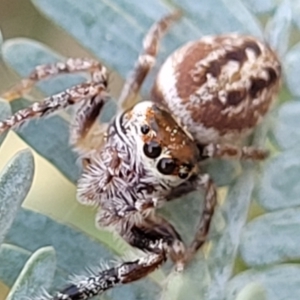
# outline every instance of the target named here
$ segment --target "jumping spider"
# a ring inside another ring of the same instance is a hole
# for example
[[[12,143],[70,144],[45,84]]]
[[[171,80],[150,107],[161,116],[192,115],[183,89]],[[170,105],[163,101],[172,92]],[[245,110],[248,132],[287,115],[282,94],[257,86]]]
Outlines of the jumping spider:
[[[88,72],[91,77],[90,81],[78,85],[19,111],[0,123],[0,133],[36,117],[43,117],[74,104],[79,104],[70,132],[70,142],[81,157],[83,172],[78,182],[78,199],[81,203],[100,207],[96,219],[97,225],[111,227],[131,245],[147,252],[145,257],[121,264],[98,273],[71,285],[56,294],[52,299],[88,299],[117,285],[131,282],[142,278],[159,267],[170,257],[180,270],[205,242],[216,203],[216,188],[209,175],[202,173],[198,163],[206,158],[223,157],[237,159],[263,160],[267,155],[266,151],[250,147],[239,147],[234,144],[250,134],[267,113],[279,89],[281,74],[280,61],[268,45],[251,36],[232,34],[205,37],[197,41],[190,42],[170,55],[161,68],[156,78],[149,101],[135,102],[137,94],[147,74],[154,64],[160,40],[171,24],[180,16],[176,12],[163,18],[151,27],[144,40],[144,49],[138,59],[133,72],[128,78],[119,99],[119,105],[124,108],[109,124],[101,125],[96,121],[104,105],[110,99],[107,92],[108,78],[106,70],[99,62],[89,59],[69,59],[65,62],[39,66],[29,76],[3,96],[8,99],[19,97],[28,92],[38,81],[63,73]],[[155,209],[166,202],[195,190],[205,190],[204,209],[193,241],[187,248],[175,228],[165,219],[155,214]]]

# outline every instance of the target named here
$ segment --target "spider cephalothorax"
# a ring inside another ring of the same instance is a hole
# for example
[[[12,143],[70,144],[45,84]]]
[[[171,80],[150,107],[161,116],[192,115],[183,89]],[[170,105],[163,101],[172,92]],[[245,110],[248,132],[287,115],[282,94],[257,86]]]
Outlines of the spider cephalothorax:
[[[59,300],[87,299],[119,284],[128,283],[146,276],[166,261],[169,256],[180,270],[189,261],[206,240],[216,201],[216,189],[208,174],[202,174],[198,163],[206,157],[219,157],[260,160],[266,157],[266,151],[250,147],[240,147],[236,145],[255,128],[268,111],[279,89],[281,70],[276,54],[264,43],[253,37],[234,34],[204,38],[187,44],[173,53],[166,61],[157,76],[150,100],[135,104],[135,99],[144,79],[154,63],[160,38],[172,22],[179,17],[177,13],[164,17],[150,29],[144,41],[144,51],[139,57],[133,73],[128,77],[118,102],[124,108],[108,125],[99,124],[96,120],[108,98],[106,69],[99,63],[89,59],[69,59],[64,63],[40,66],[26,79],[3,96],[10,99],[24,94],[38,81],[57,74],[85,71],[91,73],[91,81],[78,85],[15,113],[11,118],[0,122],[0,133],[33,117],[41,117],[73,104],[80,103],[71,127],[71,143],[79,154],[83,164],[83,173],[78,182],[78,200],[83,203],[99,206],[96,221],[97,225],[111,227],[131,245],[146,252],[146,256],[100,272],[72,284],[53,298]],[[194,239],[187,248],[175,228],[166,220],[156,214],[155,208],[184,194],[200,189],[205,191],[203,210]]]

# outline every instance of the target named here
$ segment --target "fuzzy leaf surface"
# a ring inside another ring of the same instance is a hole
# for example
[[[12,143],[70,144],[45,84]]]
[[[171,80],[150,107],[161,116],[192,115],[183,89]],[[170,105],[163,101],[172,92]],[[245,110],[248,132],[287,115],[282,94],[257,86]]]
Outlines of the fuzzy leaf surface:
[[[265,292],[265,300],[275,300],[298,299],[300,292],[300,266],[296,264],[290,264],[288,265],[284,265],[274,266],[266,268],[259,270],[252,270],[246,271],[233,278],[229,283],[226,290],[226,295],[225,300],[246,300],[244,299],[236,298],[239,293],[249,284],[261,286]],[[251,298],[256,300],[259,298]]]
[[[57,264],[59,268],[59,276],[60,280],[55,279],[56,289],[65,285],[65,281],[69,278],[70,274],[77,274],[86,275],[90,272],[84,271],[88,268],[96,271],[101,269],[101,263],[109,263],[116,258],[112,250],[105,246],[104,241],[101,243],[97,242],[81,232],[70,227],[59,223],[45,216],[25,209],[21,209],[18,214],[14,222],[14,225],[9,232],[6,238],[6,242],[28,250],[32,252],[37,248],[43,247],[46,245],[52,245],[56,252],[57,258]],[[126,286],[125,289],[114,289],[111,293],[112,299],[119,299],[121,295],[127,295],[128,299],[137,299],[143,294],[146,299],[156,299],[152,297],[158,293],[159,288],[151,279],[147,279],[135,284]],[[26,231],[26,239],[22,238],[24,235]],[[146,286],[151,288],[147,289]]]
[[[15,155],[12,159],[2,171],[0,175],[0,244],[2,243],[7,233],[10,228],[17,213],[29,190],[31,186],[33,178],[34,170],[34,163],[32,153],[28,150],[24,150]]]
[[[56,267],[56,259],[55,252],[53,247],[45,247],[41,248],[34,252],[26,263],[23,269],[10,291],[6,299],[9,300],[19,300],[29,297],[33,298],[37,296],[41,296],[38,291],[48,290],[50,288],[54,275]]]
[[[240,248],[240,252],[243,259],[248,266],[256,267],[283,262],[291,260],[300,260],[300,239],[299,235],[300,217],[300,208],[293,208],[291,209],[283,210],[262,215],[263,216],[258,217],[246,225],[242,233]]]
[[[266,210],[274,210],[292,207],[299,205],[300,201],[299,195],[300,191],[299,181],[300,171],[300,147],[295,147],[279,154],[275,157],[269,160],[264,169],[260,185],[258,201]]]
[[[10,106],[8,102],[0,98],[0,120],[4,120],[5,119],[11,115],[11,111]],[[0,147],[3,140],[4,140],[7,133],[3,133],[5,134],[0,135]]]

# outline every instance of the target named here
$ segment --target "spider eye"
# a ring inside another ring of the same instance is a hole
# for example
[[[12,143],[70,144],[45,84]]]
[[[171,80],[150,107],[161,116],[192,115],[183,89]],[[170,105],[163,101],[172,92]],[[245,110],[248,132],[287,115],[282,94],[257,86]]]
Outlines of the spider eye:
[[[160,160],[157,165],[157,168],[160,173],[167,175],[169,175],[173,173],[176,167],[176,164],[174,160],[169,158],[164,158]]]
[[[150,141],[144,145],[143,150],[146,156],[153,159],[159,157],[162,151],[162,149],[160,145],[156,142],[154,141]]]
[[[149,133],[150,129],[151,128],[147,125],[143,125],[142,124],[141,129],[142,134],[146,135],[147,134]]]
[[[183,172],[179,172],[178,176],[180,177],[178,178],[185,179],[188,177],[189,173]]]
[[[178,174],[178,176],[182,179],[186,179],[189,175],[192,169],[193,168],[191,164],[182,164],[182,166],[180,167],[182,167]]]

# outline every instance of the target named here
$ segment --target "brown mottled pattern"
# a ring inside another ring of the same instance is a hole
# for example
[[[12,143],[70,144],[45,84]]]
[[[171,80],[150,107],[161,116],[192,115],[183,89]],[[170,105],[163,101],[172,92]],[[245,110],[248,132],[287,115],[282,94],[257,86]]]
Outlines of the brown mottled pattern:
[[[224,135],[230,130],[241,130],[254,127],[260,119],[268,110],[273,99],[279,87],[281,72],[280,64],[274,52],[266,45],[250,36],[224,35],[209,39],[199,40],[176,51],[174,57],[181,51],[184,56],[178,64],[174,59],[173,72],[176,77],[176,87],[177,97],[181,99],[182,104],[195,123],[200,123],[203,127],[216,129],[220,135]],[[164,99],[156,85],[151,92],[155,101],[168,104],[168,108],[176,115],[180,115],[172,105],[172,99]],[[229,61],[241,64],[239,71],[227,76],[223,68],[228,67]],[[200,87],[205,87],[206,99],[201,97]],[[216,59],[207,59],[212,51],[215,51]],[[248,59],[249,50],[255,58],[251,63]],[[218,98],[221,90],[226,100]],[[187,128],[193,135],[197,128]],[[215,77],[217,81],[208,82],[211,77]],[[212,97],[207,101],[207,93]]]
[[[178,76],[178,84],[176,87],[180,98],[185,99],[198,90],[198,88],[206,82],[206,73],[209,71],[201,67],[202,71],[195,70],[195,66],[199,61],[203,59],[216,48],[211,45],[203,43],[193,43],[189,48],[185,54],[188,59],[184,59],[181,63],[176,65],[176,71],[175,71]],[[217,76],[220,71],[220,67],[216,64],[212,63],[209,67],[210,72]]]

